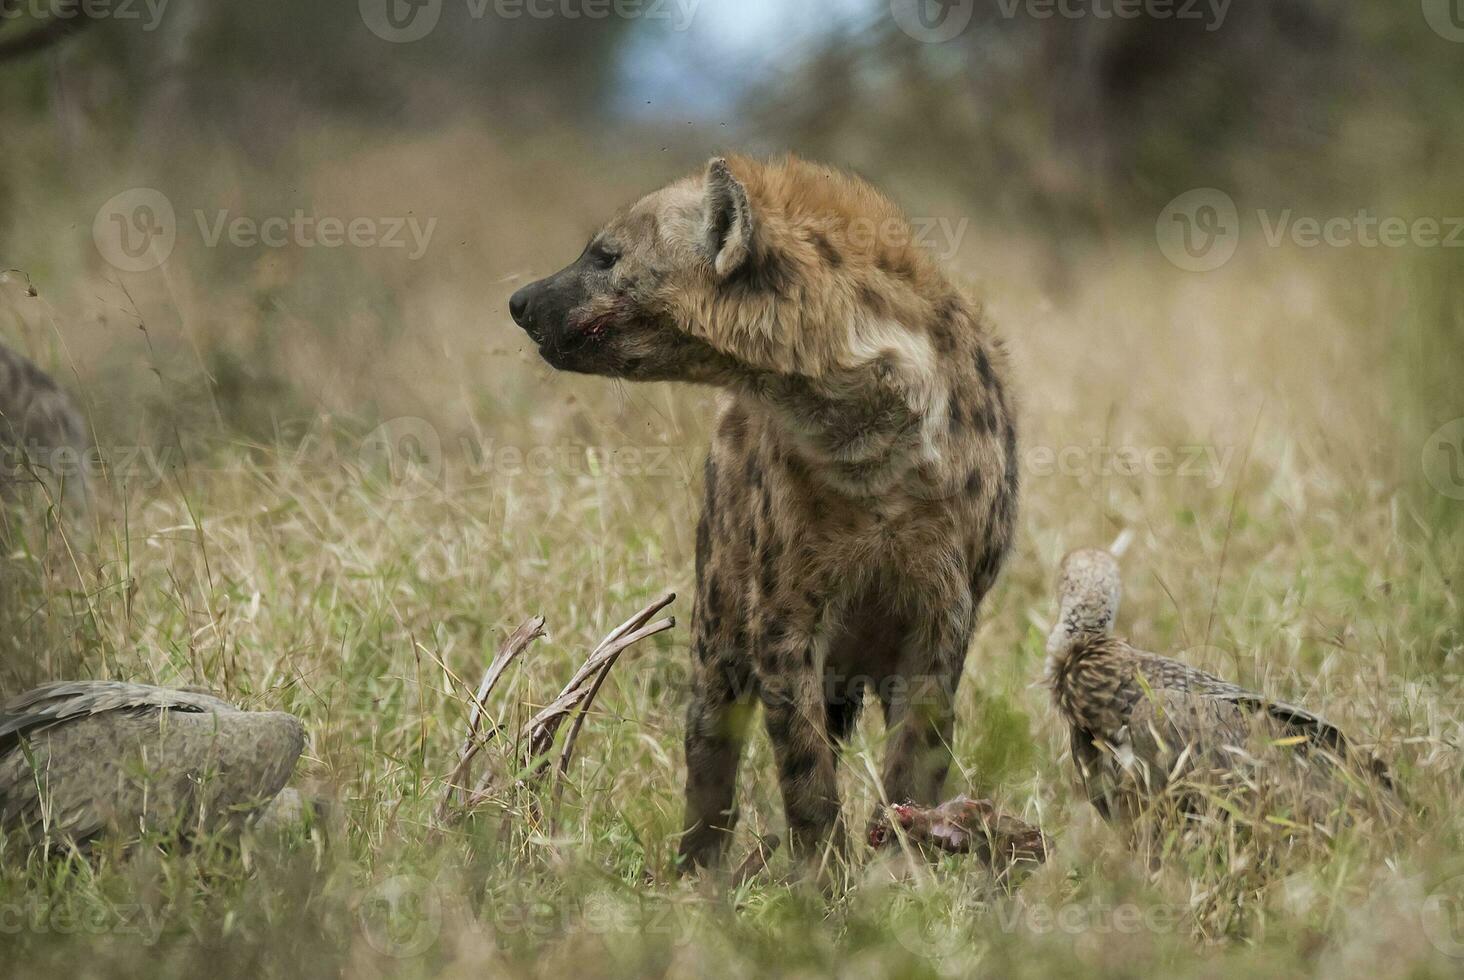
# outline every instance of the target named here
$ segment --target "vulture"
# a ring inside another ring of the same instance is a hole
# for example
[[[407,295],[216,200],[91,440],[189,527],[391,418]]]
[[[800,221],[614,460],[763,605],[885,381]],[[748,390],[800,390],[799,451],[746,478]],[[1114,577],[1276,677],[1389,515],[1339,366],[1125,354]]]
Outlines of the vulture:
[[[1046,679],[1058,714],[1069,729],[1071,754],[1087,796],[1105,820],[1131,822],[1166,795],[1184,815],[1243,812],[1249,800],[1260,804],[1259,818],[1300,825],[1326,821],[1349,784],[1389,804],[1397,799],[1384,763],[1355,749],[1339,728],[1308,709],[1257,693],[1174,659],[1139,650],[1113,633],[1122,590],[1117,558],[1110,551],[1087,549],[1069,553],[1061,563],[1057,586],[1060,613],[1047,641]]]
[[[301,721],[285,713],[244,711],[210,694],[113,681],[78,681],[47,684],[0,704],[0,832],[12,839],[65,841],[82,846],[106,832],[132,839],[144,834],[160,834],[187,840],[203,833],[236,831],[271,805],[289,780],[305,743]]]
[[[0,343],[0,465],[0,501],[18,498],[24,485],[44,480],[73,510],[85,511],[87,502],[86,465],[91,445],[85,420],[72,398],[30,359]]]

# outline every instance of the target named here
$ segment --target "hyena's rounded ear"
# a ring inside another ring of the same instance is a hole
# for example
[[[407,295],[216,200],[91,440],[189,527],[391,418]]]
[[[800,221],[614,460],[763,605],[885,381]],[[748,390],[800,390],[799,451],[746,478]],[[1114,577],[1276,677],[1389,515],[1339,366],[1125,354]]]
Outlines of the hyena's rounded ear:
[[[733,173],[724,157],[709,161],[706,175],[704,244],[718,277],[727,278],[743,265],[751,255],[754,220],[746,189]]]

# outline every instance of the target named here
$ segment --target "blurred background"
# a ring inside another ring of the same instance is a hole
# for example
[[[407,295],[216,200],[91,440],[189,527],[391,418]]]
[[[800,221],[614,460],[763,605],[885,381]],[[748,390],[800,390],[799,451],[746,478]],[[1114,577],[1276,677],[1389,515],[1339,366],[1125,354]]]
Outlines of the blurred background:
[[[611,210],[727,149],[767,155],[789,150],[867,174],[930,226],[967,278],[1020,275],[1023,285],[1058,303],[1080,290],[1079,273],[1135,239],[1148,246],[1165,205],[1192,188],[1217,188],[1236,201],[1248,238],[1262,239],[1255,215],[1458,214],[1464,85],[1464,19],[1455,0],[1291,0],[1236,6],[1219,0],[632,0],[251,0],[99,0],[89,18],[64,0],[4,0],[0,29],[0,266],[21,269],[52,304],[74,368],[107,406],[102,427],[193,429],[206,416],[262,438],[317,412],[470,413],[517,384],[494,350],[519,346],[502,310],[515,285],[565,264]],[[284,232],[270,244],[219,232],[219,218],[259,223],[295,216],[362,221],[373,245],[318,247],[312,229]],[[148,237],[147,211],[122,193],[157,190],[171,208],[167,261],[109,261],[95,235]],[[7,328],[52,343],[29,313],[10,306]],[[136,380],[150,369],[167,382],[166,406]],[[1371,249],[1374,265],[1399,250]],[[1242,256],[1266,250],[1248,239]]]
[[[1125,566],[1125,628],[1138,642],[1319,710],[1388,760],[1432,816],[1401,858],[1319,860],[1307,888],[1267,890],[1274,865],[1236,862],[1158,897],[1186,911],[1185,929],[1137,938],[999,933],[989,916],[936,910],[987,933],[959,974],[1035,972],[1145,972],[1126,958],[1147,942],[1153,973],[1194,954],[1188,937],[1231,938],[1253,971],[1395,975],[1439,954],[1383,880],[1459,874],[1464,605],[1464,0],[88,0],[0,0],[0,341],[38,361],[80,403],[99,457],[90,510],[61,536],[54,508],[0,528],[0,695],[67,674],[206,686],[249,706],[294,711],[311,732],[299,779],[348,802],[341,897],[400,866],[433,881],[467,847],[478,870],[444,889],[488,919],[525,901],[567,901],[610,880],[636,903],[675,850],[695,521],[712,392],[554,374],[506,315],[512,291],[571,262],[608,214],[725,152],[802,155],[865,174],[905,208],[920,241],[981,299],[1012,352],[1024,476],[1019,536],[968,657],[952,787],[992,797],[1062,837],[1061,858],[1025,894],[1059,908],[1074,894],[1152,897],[1146,865],[1126,865],[1071,782],[1066,743],[1040,686],[1054,569],[1064,550],[1138,532]],[[426,831],[464,729],[468,693],[507,628],[543,612],[552,635],[523,660],[494,709],[508,725],[551,697],[594,641],[668,586],[683,622],[616,670],[585,730],[553,847],[512,799],[439,849]],[[167,923],[190,941],[168,948],[180,975],[283,956],[295,974],[325,934],[359,952],[351,913],[332,914],[303,874],[292,906],[223,865],[236,890],[179,875]],[[852,938],[873,949],[860,974],[911,974],[909,941],[888,939],[889,903],[871,893],[868,931],[833,937],[822,905],[800,917],[769,900],[747,934],[714,920],[665,959],[764,977],[796,956],[836,959]],[[667,945],[565,925],[566,939],[518,933],[523,971],[608,973],[607,946],[635,963]],[[760,739],[744,772],[742,846],[782,823],[771,759]],[[852,808],[870,806],[880,724],[869,711],[845,772]],[[503,974],[465,954],[503,942],[490,931],[457,946],[467,977]],[[113,975],[90,948],[38,972]],[[4,868],[0,896],[32,893],[24,871]]]

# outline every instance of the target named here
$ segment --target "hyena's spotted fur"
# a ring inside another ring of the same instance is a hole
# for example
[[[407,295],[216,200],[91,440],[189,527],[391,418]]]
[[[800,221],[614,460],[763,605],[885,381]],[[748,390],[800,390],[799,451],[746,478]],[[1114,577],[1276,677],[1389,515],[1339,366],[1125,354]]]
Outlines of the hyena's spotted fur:
[[[86,498],[84,459],[89,444],[85,422],[69,395],[31,360],[0,343],[0,499],[17,497],[24,485],[44,481],[52,492],[58,493],[73,507],[84,506]]]
[[[715,384],[724,389],[705,475],[705,503],[697,534],[697,592],[692,624],[696,680],[686,729],[687,803],[681,854],[686,864],[715,864],[734,825],[736,770],[753,709],[760,702],[775,753],[792,843],[803,854],[815,853],[841,824],[836,778],[837,745],[853,728],[866,692],[881,702],[891,733],[881,789],[887,801],[934,804],[948,767],[955,692],[981,600],[990,589],[1012,541],[1018,489],[1016,438],[1004,351],[977,308],[913,242],[914,236],[897,209],[866,182],[794,159],[772,163],[713,160],[706,172],[652,194],[609,222],[574,265],[515,294],[512,312],[556,368],[636,379],[673,379]]]

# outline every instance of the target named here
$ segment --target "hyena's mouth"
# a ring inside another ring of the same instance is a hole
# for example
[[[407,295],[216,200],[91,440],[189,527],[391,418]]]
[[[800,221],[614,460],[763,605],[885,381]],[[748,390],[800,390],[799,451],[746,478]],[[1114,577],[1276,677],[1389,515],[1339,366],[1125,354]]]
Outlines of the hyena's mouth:
[[[589,315],[570,315],[560,330],[546,331],[539,343],[541,355],[554,367],[565,370],[584,370],[587,357],[606,338],[619,316],[616,310]]]
[[[618,317],[618,313],[612,311],[595,316],[581,322],[571,324],[571,331],[572,337],[577,338],[579,344],[586,344],[602,338],[608,331],[610,327]]]
[[[559,353],[567,355],[580,353],[603,340],[609,332],[619,315],[615,310],[591,315],[571,316],[565,325],[565,329],[557,345]]]

